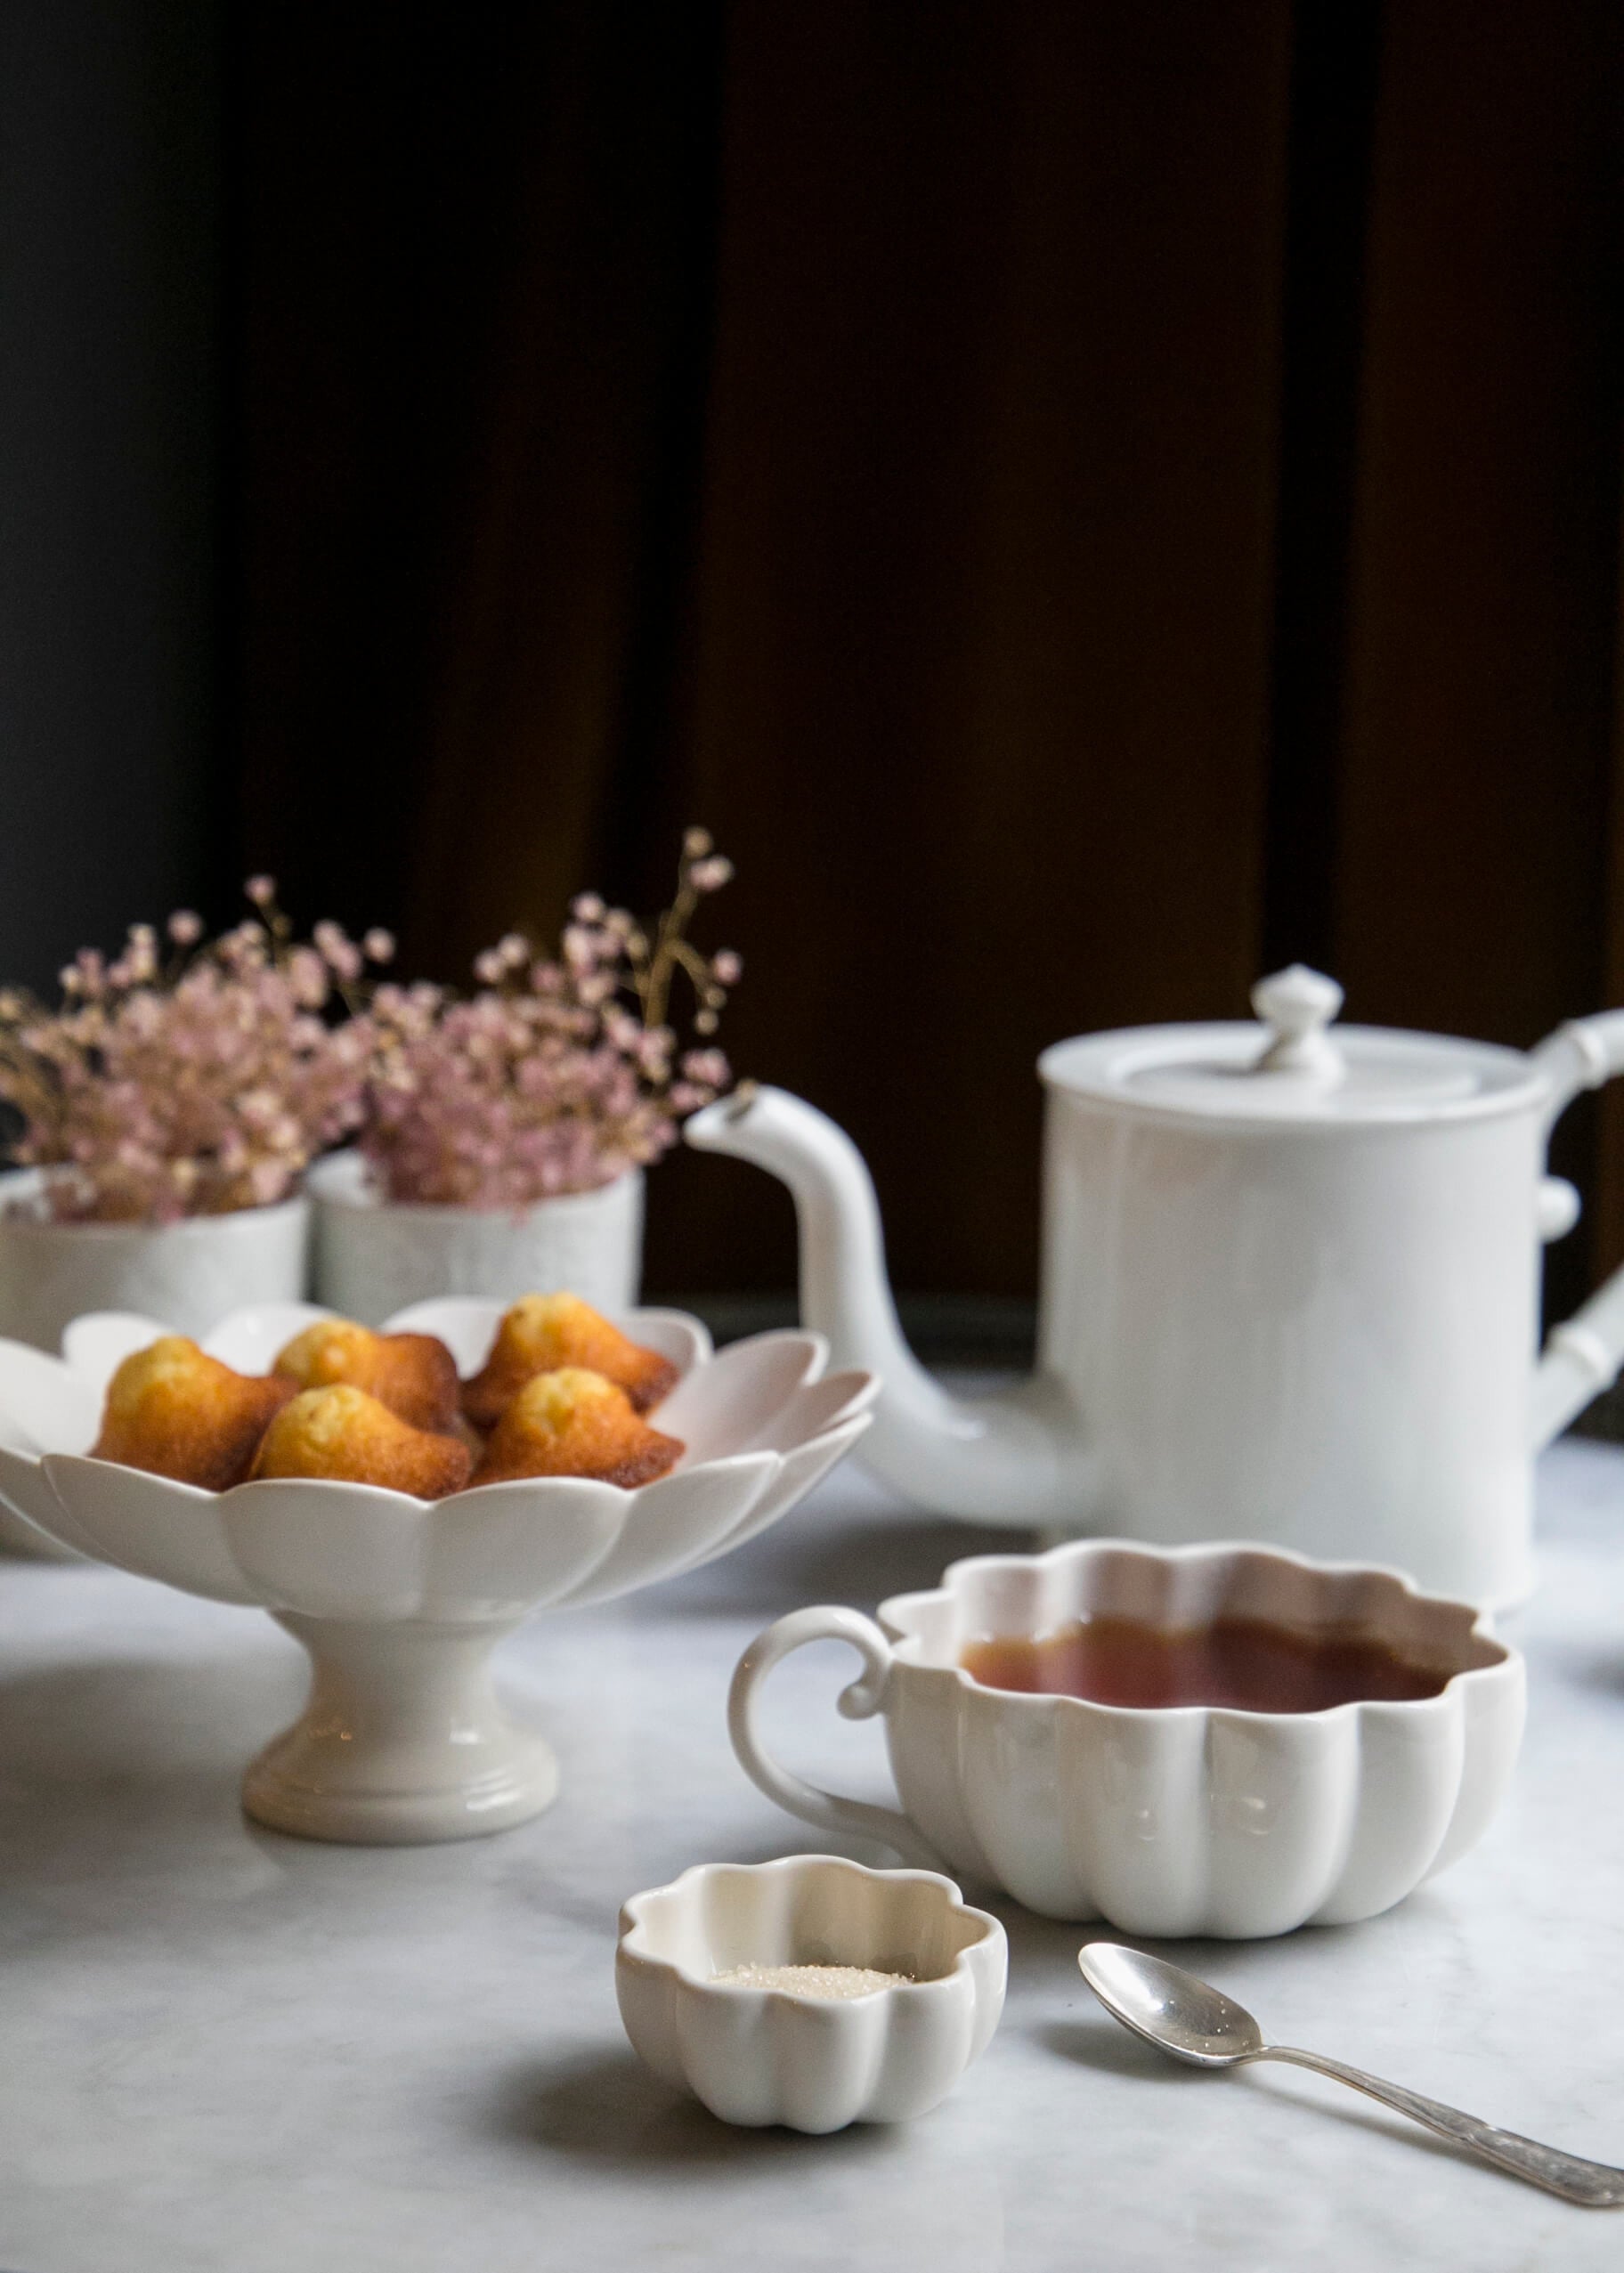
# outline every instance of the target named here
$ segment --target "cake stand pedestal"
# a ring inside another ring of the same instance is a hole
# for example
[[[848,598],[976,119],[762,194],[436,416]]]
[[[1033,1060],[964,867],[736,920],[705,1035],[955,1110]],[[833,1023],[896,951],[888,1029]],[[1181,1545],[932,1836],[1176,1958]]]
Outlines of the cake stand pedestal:
[[[490,1660],[496,1644],[518,1623],[354,1622],[279,1612],[277,1620],[303,1644],[313,1662],[311,1691],[301,1717],[262,1752],[246,1773],[242,1800],[248,1814],[271,1828],[299,1836],[357,1844],[418,1844],[479,1837],[513,1827],[546,1810],[556,1795],[560,1770],[548,1742],[514,1719],[494,1695]]]

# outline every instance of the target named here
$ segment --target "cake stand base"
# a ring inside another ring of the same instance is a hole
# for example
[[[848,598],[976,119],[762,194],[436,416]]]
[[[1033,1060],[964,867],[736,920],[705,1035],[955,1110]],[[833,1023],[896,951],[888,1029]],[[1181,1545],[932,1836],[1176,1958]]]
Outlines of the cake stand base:
[[[516,1723],[494,1697],[490,1656],[512,1623],[472,1626],[422,1623],[356,1623],[285,1613],[278,1620],[305,1647],[313,1663],[312,1687],[303,1716],[255,1760],[245,1779],[242,1801],[248,1815],[272,1829],[306,1838],[361,1844],[420,1844],[483,1836],[515,1826],[541,1813],[556,1797],[558,1762],[543,1739]]]

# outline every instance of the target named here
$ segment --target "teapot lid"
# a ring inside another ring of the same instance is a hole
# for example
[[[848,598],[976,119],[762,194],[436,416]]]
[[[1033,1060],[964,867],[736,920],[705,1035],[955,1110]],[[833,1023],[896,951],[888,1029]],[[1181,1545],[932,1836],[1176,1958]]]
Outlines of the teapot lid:
[[[1301,964],[1261,979],[1251,995],[1259,1023],[1210,1023],[1152,1027],[1085,1036],[1052,1046],[1039,1060],[1040,1076],[1052,1086],[1156,1111],[1235,1124],[1289,1123],[1328,1124],[1398,1123],[1470,1116],[1527,1106],[1544,1095],[1542,1079],[1525,1056],[1499,1045],[1389,1029],[1331,1027],[1344,998],[1337,982]]]

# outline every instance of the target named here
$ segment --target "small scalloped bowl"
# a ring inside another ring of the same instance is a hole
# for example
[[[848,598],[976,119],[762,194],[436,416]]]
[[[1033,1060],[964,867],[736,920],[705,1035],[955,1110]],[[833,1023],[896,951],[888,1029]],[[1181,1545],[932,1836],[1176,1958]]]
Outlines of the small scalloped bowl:
[[[883,1838],[902,1855],[998,1885],[1035,1912],[1076,1921],[1102,1918],[1135,1936],[1250,1938],[1371,1917],[1391,1907],[1474,1843],[1500,1800],[1518,1753],[1525,1706],[1524,1665],[1472,1607],[1418,1593],[1401,1574],[1233,1544],[1162,1550],[1119,1541],[1077,1541],[1037,1556],[982,1556],[954,1563],[937,1590],[890,1598],[874,1622],[837,1607],[792,1612],[752,1643],[734,1676],[729,1723],[740,1762],[767,1796],[818,1827]],[[960,1651],[975,1638],[1050,1634],[1092,1613],[1182,1628],[1229,1615],[1306,1628],[1350,1624],[1454,1672],[1438,1694],[1418,1700],[1354,1702],[1306,1714],[1199,1707],[1132,1708],[986,1688],[960,1667]],[[864,1659],[863,1675],[838,1701],[846,1717],[884,1717],[891,1764],[905,1814],[842,1798],[802,1782],[764,1753],[757,1724],[759,1685],[775,1662],[804,1642],[846,1639]]]
[[[909,2121],[939,2104],[990,2041],[1003,2009],[1007,1972],[1007,1938],[997,1919],[964,1903],[956,1884],[934,1871],[872,1870],[836,1856],[797,1855],[762,1864],[695,1864],[670,1885],[631,1896],[621,1912],[615,1985],[622,2018],[634,2049],[661,2079],[690,2091],[722,2121],[743,2126],[782,2124],[809,2133],[827,2133],[856,2122]],[[805,1964],[866,1966],[912,1977],[853,2000],[718,1982],[711,1977],[741,1965]]]
[[[700,1322],[671,1311],[635,1310],[616,1322],[678,1364],[682,1378],[659,1408],[660,1426],[685,1441],[685,1453],[670,1474],[631,1491],[585,1478],[537,1478],[489,1484],[432,1502],[369,1486],[310,1479],[252,1481],[221,1494],[85,1456],[95,1435],[107,1381],[122,1359],[166,1329],[129,1313],[92,1313],[66,1329],[62,1359],[0,1339],[0,1497],[26,1522],[78,1553],[215,1600],[265,1607],[309,1649],[316,1669],[305,1716],[249,1769],[244,1804],[260,1821],[308,1836],[392,1843],[471,1836],[526,1821],[556,1796],[557,1765],[541,1739],[514,1725],[491,1693],[488,1658],[497,1641],[532,1611],[598,1603],[696,1567],[741,1545],[782,1516],[857,1441],[878,1384],[865,1373],[824,1374],[827,1346],[815,1334],[761,1334],[715,1354]],[[264,1372],[287,1339],[327,1311],[302,1303],[251,1306],[223,1319],[202,1346],[240,1371]],[[466,1376],[483,1363],[505,1305],[498,1300],[449,1298],[413,1304],[386,1325],[441,1335]]]

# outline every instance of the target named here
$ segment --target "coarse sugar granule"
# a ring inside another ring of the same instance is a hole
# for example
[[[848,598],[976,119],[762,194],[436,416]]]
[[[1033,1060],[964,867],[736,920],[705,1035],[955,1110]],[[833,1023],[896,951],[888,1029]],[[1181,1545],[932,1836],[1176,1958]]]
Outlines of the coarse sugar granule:
[[[854,1999],[911,1982],[914,1977],[865,1967],[830,1964],[794,1964],[764,1965],[752,1963],[738,1966],[711,1976],[711,1985],[730,1985],[828,1999]]]

